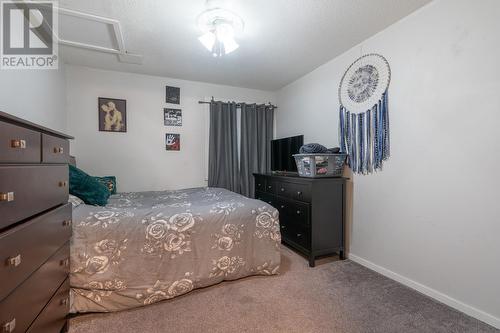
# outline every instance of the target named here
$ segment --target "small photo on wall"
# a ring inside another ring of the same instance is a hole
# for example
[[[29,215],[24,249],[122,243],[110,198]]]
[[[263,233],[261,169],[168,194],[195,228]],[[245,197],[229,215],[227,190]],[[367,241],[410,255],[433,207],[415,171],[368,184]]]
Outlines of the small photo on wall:
[[[176,134],[168,133],[166,135],[166,150],[169,151],[180,151],[180,134]]]
[[[120,99],[98,97],[98,111],[99,127],[99,131],[114,132],[127,132],[126,102],[126,100]]]
[[[167,126],[182,126],[182,113],[181,109],[176,109],[164,108],[164,125]]]
[[[180,104],[180,89],[181,88],[177,87],[166,86],[166,103],[176,104]]]

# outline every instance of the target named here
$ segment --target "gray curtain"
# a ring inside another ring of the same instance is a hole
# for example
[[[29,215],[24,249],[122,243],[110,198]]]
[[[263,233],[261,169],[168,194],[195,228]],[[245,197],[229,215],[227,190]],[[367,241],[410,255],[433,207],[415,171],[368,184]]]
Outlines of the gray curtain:
[[[239,192],[239,177],[238,158],[237,135],[237,122],[236,103],[211,102],[210,107],[209,151],[209,159],[208,186],[225,188],[234,192]]]
[[[242,104],[241,109],[241,137],[240,160],[240,193],[248,197],[254,197],[254,180],[253,173],[257,172],[261,173],[270,171],[271,167],[271,141],[273,137],[274,108],[268,105]]]

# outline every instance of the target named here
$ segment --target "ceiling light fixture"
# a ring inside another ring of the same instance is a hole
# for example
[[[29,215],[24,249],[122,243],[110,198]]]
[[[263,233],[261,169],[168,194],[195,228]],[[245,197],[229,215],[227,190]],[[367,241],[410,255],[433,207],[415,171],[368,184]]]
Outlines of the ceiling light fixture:
[[[203,33],[204,34],[197,39],[203,44],[207,50],[211,52],[214,57],[220,57],[230,53],[237,49],[240,45],[235,41],[235,36],[243,31],[244,23],[242,19],[237,15],[227,10],[219,8],[214,8],[204,11],[199,15],[197,20],[198,26]]]

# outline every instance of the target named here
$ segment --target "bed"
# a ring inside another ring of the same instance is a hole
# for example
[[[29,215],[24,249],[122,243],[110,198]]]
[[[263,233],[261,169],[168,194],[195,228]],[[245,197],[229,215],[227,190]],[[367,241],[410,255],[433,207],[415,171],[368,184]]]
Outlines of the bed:
[[[111,312],[143,306],[185,294],[194,289],[209,286],[225,280],[233,280],[252,275],[277,275],[280,264],[280,236],[278,211],[260,200],[253,200],[221,188],[195,188],[174,191],[120,193],[110,197],[108,205],[103,207],[80,204],[73,207],[73,235],[71,243],[71,312]]]

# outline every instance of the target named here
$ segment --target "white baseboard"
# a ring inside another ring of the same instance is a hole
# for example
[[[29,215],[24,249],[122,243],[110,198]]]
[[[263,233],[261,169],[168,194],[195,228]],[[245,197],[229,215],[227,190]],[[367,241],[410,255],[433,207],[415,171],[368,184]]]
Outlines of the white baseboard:
[[[490,314],[466,304],[459,301],[451,297],[431,288],[410,279],[358,256],[350,253],[347,258],[357,263],[381,274],[400,283],[432,298],[470,316],[486,323],[496,328],[500,328],[500,319]]]

